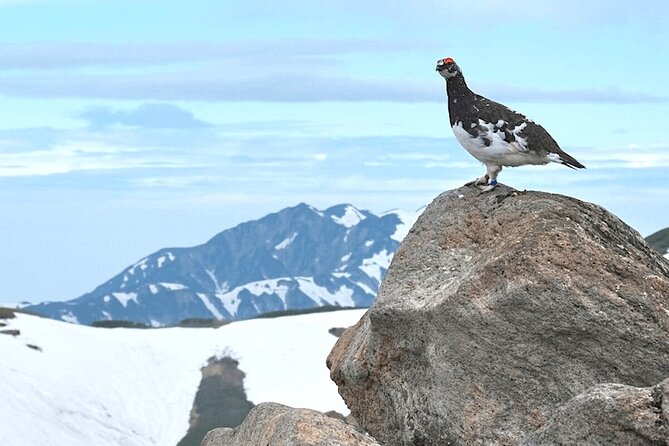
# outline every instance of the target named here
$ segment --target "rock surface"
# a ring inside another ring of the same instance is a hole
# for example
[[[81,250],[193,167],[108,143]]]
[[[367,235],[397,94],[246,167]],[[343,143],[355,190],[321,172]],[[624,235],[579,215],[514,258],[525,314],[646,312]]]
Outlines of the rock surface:
[[[548,422],[553,410],[587,389],[602,383],[620,383],[637,387],[649,387],[669,376],[669,263],[643,241],[639,234],[601,207],[564,196],[535,192],[520,192],[504,186],[484,194],[469,186],[440,194],[424,212],[397,251],[374,305],[357,325],[343,333],[327,360],[332,376],[358,423],[384,445],[517,445]]]
[[[669,378],[653,388],[639,388],[615,384],[605,384],[597,386],[575,397],[559,408],[553,417],[540,429],[528,438],[523,446],[546,446],[589,445],[594,446],[625,445],[652,446],[669,444]]]
[[[359,432],[353,427],[339,420],[310,409],[297,409],[274,403],[262,403],[252,410],[242,425],[234,429],[228,428],[220,428],[210,431],[203,440],[201,446],[258,446],[262,445],[281,446],[380,446],[373,438]]]

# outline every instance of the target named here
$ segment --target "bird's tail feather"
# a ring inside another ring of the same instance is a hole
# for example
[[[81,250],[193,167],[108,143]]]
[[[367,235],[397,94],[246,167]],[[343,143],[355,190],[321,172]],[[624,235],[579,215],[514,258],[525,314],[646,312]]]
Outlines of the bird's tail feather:
[[[574,158],[568,154],[562,151],[561,150],[558,154],[559,158],[559,162],[573,169],[577,169],[586,168],[586,167]]]

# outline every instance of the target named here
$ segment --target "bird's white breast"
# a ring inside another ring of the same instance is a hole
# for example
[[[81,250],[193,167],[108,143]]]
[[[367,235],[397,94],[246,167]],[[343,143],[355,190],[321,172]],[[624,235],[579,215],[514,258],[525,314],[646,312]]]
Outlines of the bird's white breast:
[[[464,129],[462,121],[457,122],[452,128],[456,138],[465,149],[474,157],[485,164],[504,166],[516,166],[528,164],[544,164],[549,161],[527,150],[527,140],[518,134],[526,127],[525,123],[511,129],[516,141],[506,142],[505,133],[499,129],[503,123],[498,126],[479,119],[478,128],[478,136],[473,136]],[[485,140],[490,141],[487,146]]]

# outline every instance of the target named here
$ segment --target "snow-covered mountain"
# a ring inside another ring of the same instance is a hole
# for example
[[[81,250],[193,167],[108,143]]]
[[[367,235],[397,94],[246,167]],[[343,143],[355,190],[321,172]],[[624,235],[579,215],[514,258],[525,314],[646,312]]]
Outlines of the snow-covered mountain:
[[[174,324],[188,318],[247,319],[266,312],[331,305],[346,307],[368,307],[373,300],[394,253],[418,214],[392,211],[379,215],[344,204],[321,211],[306,204],[300,204],[223,231],[204,244],[190,248],[173,248],[163,249],[140,260],[91,292],[71,301],[42,303],[25,308],[30,311],[70,322],[88,324],[100,320],[128,320],[157,326]]]
[[[231,357],[239,362],[239,369],[245,373],[244,386],[248,399],[254,404],[269,401],[324,411],[335,410],[343,414],[349,413],[325,365],[325,359],[337,339],[328,332],[332,327],[345,327],[355,324],[365,310],[343,310],[334,312],[235,322],[216,329],[168,328],[149,330],[96,328],[20,314],[11,319],[0,319],[4,325],[0,331],[20,330],[17,336],[0,334],[0,442],[5,446],[41,445],[46,446],[118,446],[176,445],[187,432],[194,399],[201,377],[200,370],[212,356]]]

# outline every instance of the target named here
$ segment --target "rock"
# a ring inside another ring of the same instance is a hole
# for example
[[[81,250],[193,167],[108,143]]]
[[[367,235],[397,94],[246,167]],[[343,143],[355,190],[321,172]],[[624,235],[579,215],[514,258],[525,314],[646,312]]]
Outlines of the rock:
[[[625,445],[651,446],[662,445],[669,445],[669,378],[655,387],[639,388],[616,384],[601,384],[575,397],[559,408],[554,416],[540,429],[528,438],[524,445],[529,446],[588,445],[594,446]]]
[[[224,427],[237,426],[241,424],[254,406],[248,399],[244,387],[245,372],[239,369],[239,362],[231,357],[225,356],[218,358],[214,356],[208,359],[207,364],[201,368],[202,377],[196,393],[190,418],[190,426],[187,433],[176,446],[199,445],[210,430],[217,427]]]
[[[360,426],[386,445],[495,445],[518,444],[528,435],[547,423],[553,409],[596,384],[614,382],[639,387],[653,386],[669,375],[669,263],[643,241],[639,234],[603,208],[568,197],[538,192],[519,192],[503,185],[492,192],[482,193],[468,186],[441,194],[426,209],[396,253],[374,304],[357,325],[343,333],[327,359],[332,377]]]
[[[328,332],[337,338],[341,336],[346,329],[345,327],[334,327],[330,329],[329,328]]]
[[[200,446],[257,446],[261,445],[282,446],[380,446],[373,438],[359,432],[353,427],[342,421],[310,409],[297,409],[274,403],[262,403],[254,408],[243,423],[235,429],[227,428],[218,428],[208,432]]]

